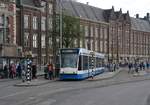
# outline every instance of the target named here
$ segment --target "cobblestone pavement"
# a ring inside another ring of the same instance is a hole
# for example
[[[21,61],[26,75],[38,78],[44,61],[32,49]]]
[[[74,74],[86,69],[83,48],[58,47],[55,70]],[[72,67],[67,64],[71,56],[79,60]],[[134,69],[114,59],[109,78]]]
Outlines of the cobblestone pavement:
[[[125,68],[121,70],[118,74],[111,78],[98,81],[95,82],[95,84],[99,84],[99,86],[104,86],[116,84],[125,83],[132,82],[136,82],[146,80],[150,80],[150,73],[144,74],[142,70],[142,72],[140,71],[141,74],[137,75],[133,74],[129,74],[126,68]]]
[[[141,76],[135,76],[132,74],[128,74],[127,70],[126,69],[122,69],[118,74],[111,78],[97,81],[91,81],[87,80],[79,81],[51,81],[44,84],[38,86],[28,87],[20,87],[12,86],[17,83],[18,83],[18,81],[2,82],[0,82],[0,94],[1,92],[2,96],[0,96],[0,105],[38,105],[37,103],[42,102],[50,98],[48,97],[54,94],[59,94],[59,93],[67,91],[67,92],[71,91],[94,88],[106,87],[112,85],[118,85],[124,83],[132,82],[136,82],[146,80],[150,80],[150,74],[145,75]],[[42,81],[48,81],[46,80],[42,79],[44,80]],[[7,101],[5,100],[6,98],[7,100]],[[27,103],[29,104],[26,104]]]
[[[129,82],[133,82],[145,80],[150,80],[150,73],[146,73],[143,71],[141,71],[139,75],[131,74],[128,73],[127,68],[122,68],[121,67],[120,72],[116,72],[116,74],[114,73],[115,74],[108,73],[109,76],[108,77],[108,78],[100,79],[102,78],[98,79],[97,78],[99,77],[94,77],[94,79],[90,80],[92,79],[89,79],[81,81],[77,81],[76,83],[77,84],[72,83],[76,81],[68,82],[68,83],[66,82],[68,81],[60,81],[54,80],[52,81],[48,80],[44,80],[41,76],[39,79],[35,80],[32,81],[30,85],[29,83],[30,86],[37,86],[49,84],[55,84],[56,81],[56,84],[65,83],[69,84],[68,85],[70,86],[71,84],[74,88],[75,87],[79,85],[75,85],[78,84],[82,87],[100,86],[104,86],[116,84]],[[25,83],[21,83],[21,79],[19,83],[18,81],[20,80],[17,80],[16,84],[14,80],[14,84],[12,85],[16,85],[17,84],[19,86],[27,86],[29,85],[27,83],[23,84]],[[114,76],[111,77],[111,76],[112,75]],[[12,79],[11,81],[13,82]],[[107,75],[105,76],[107,77]],[[2,83],[1,81],[0,83]],[[100,75],[99,76],[100,78]],[[89,85],[86,85],[87,84]]]

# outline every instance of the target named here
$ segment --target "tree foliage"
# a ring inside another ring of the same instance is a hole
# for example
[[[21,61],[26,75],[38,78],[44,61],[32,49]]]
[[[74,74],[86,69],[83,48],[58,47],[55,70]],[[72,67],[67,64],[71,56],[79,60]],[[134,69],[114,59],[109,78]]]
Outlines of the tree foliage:
[[[63,12],[62,19],[62,43],[64,48],[69,48],[74,47],[74,40],[77,39],[81,38],[82,34],[82,32],[80,30],[80,19],[69,15],[67,13]]]

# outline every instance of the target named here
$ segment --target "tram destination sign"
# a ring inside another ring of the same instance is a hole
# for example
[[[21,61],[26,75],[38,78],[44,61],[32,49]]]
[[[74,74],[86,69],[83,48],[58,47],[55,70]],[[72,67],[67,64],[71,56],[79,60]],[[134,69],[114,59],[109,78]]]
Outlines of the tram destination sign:
[[[63,49],[62,48],[61,53],[78,53],[78,50],[76,49]]]

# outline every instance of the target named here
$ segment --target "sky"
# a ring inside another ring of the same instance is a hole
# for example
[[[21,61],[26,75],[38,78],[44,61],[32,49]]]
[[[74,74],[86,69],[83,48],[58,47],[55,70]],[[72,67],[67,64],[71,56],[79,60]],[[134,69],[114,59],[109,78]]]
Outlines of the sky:
[[[90,5],[101,8],[102,9],[108,9],[112,8],[113,5],[115,10],[115,11],[119,11],[120,9],[121,8],[122,8],[122,12],[124,13],[128,12],[126,11],[129,10],[129,13],[131,17],[135,17],[137,13],[138,15],[139,13],[139,17],[143,17],[146,16],[146,13],[150,13],[150,0],[75,0],[79,2],[85,3],[89,2],[89,6]]]

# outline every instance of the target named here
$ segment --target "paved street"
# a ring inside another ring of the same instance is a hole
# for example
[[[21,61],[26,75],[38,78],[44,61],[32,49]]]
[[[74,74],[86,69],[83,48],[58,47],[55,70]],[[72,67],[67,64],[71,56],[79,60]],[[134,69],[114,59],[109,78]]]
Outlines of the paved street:
[[[150,86],[150,80],[138,82],[141,80],[150,79],[150,75],[140,76],[136,76],[136,77],[130,74],[128,74],[126,70],[122,70],[121,72],[114,77],[109,79],[90,81],[92,80],[76,81],[47,81],[43,84],[38,86],[24,87],[18,87],[13,85],[17,84],[21,82],[19,80],[15,80],[1,81],[0,84],[0,94],[1,92],[0,101],[0,105],[52,105],[102,105],[145,105],[146,101],[148,98],[149,94],[148,90]],[[134,100],[131,100],[131,96],[132,98]],[[126,100],[130,99],[130,101]]]

